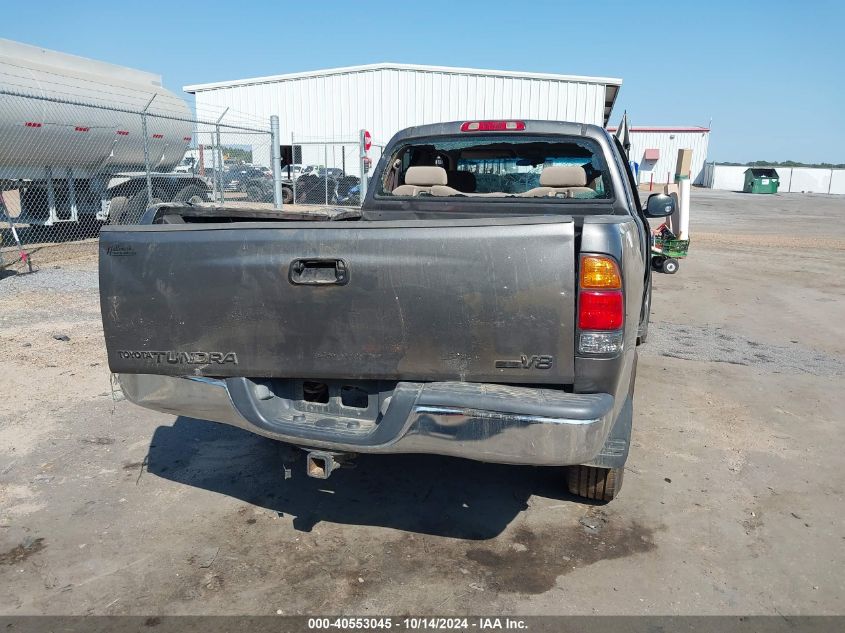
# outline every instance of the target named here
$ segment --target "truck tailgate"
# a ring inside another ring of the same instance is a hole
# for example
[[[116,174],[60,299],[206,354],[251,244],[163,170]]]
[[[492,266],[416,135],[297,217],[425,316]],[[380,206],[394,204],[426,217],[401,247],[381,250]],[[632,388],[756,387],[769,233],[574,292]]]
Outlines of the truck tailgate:
[[[100,239],[100,289],[102,314],[110,368],[113,372],[175,375],[461,381],[564,384],[573,381],[574,309],[574,225],[569,217],[537,217],[379,222],[325,222],[186,224],[104,227]]]

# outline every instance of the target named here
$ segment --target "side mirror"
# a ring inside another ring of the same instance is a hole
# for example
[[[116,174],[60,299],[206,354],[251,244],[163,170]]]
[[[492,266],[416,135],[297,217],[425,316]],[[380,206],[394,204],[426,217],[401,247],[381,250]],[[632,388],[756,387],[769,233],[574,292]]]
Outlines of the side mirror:
[[[672,215],[676,210],[676,199],[672,196],[664,194],[652,194],[647,200],[645,212],[646,216],[652,218],[662,218]]]

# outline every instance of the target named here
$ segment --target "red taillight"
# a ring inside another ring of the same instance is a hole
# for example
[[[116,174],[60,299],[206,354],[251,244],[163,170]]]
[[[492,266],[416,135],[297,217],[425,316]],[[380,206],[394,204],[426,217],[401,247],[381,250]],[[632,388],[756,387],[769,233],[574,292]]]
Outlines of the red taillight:
[[[580,259],[578,282],[578,318],[577,352],[588,357],[598,355],[607,357],[619,354],[623,348],[625,312],[622,275],[617,260],[607,255],[583,254]]]
[[[616,330],[622,327],[624,320],[624,308],[623,295],[621,291],[585,291],[581,290],[579,297],[578,327],[582,330]]]
[[[507,131],[521,131],[525,130],[525,123],[522,121],[509,121],[503,120],[499,121],[493,120],[475,121],[463,123],[460,128],[461,132]]]

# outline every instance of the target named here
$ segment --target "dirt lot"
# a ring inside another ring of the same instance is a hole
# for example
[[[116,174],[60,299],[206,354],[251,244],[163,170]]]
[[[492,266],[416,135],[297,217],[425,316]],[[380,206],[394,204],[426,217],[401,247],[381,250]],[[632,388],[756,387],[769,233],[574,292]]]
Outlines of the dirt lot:
[[[584,505],[566,494],[558,471],[488,465],[430,456],[366,458],[323,483],[306,477],[301,459],[284,478],[289,452],[271,441],[222,425],[150,412],[112,399],[99,319],[94,251],[77,249],[68,261],[46,260],[37,274],[0,278],[0,568],[0,612],[7,614],[393,613],[644,614],[845,614],[845,511],[842,442],[845,419],[845,198],[790,194],[764,197],[712,192],[694,192],[691,254],[676,276],[656,275],[651,337],[640,356],[633,445],[623,494],[608,506]]]

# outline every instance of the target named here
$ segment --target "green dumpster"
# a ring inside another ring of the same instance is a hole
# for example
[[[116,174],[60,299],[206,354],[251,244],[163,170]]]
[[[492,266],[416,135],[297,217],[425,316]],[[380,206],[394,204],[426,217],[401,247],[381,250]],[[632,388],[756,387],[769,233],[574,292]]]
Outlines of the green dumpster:
[[[772,168],[750,168],[745,171],[745,177],[743,191],[747,193],[771,194],[777,193],[779,185],[779,176],[777,171]]]

